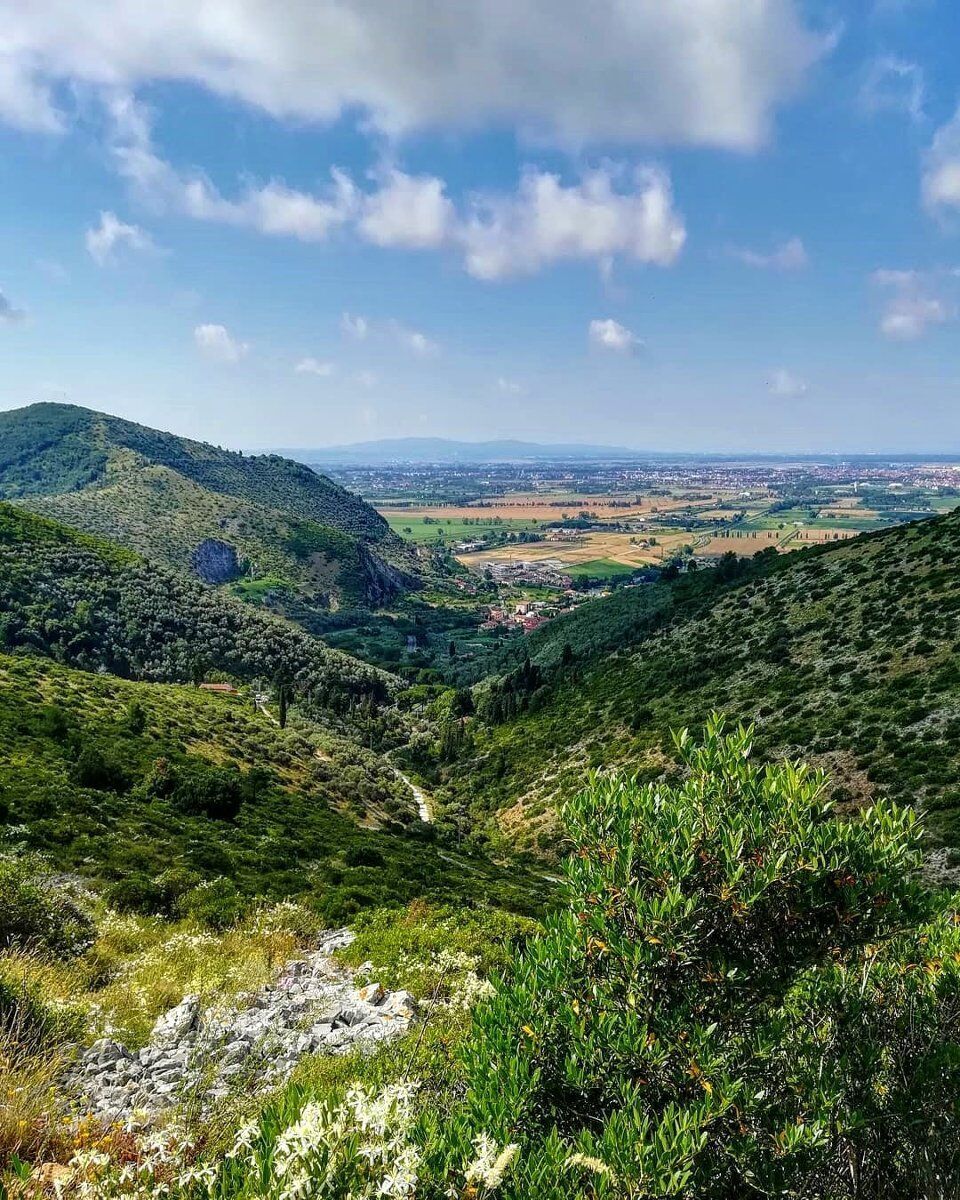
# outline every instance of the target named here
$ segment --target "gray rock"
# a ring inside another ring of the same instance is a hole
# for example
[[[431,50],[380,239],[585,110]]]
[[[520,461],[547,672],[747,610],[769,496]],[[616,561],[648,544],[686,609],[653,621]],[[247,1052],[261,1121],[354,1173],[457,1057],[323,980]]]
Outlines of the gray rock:
[[[161,1046],[178,1044],[193,1031],[196,1026],[199,1014],[199,997],[195,995],[185,996],[180,1004],[158,1019],[151,1034],[151,1043]]]
[[[197,997],[189,996],[157,1021],[148,1046],[133,1054],[106,1038],[81,1055],[71,1072],[72,1086],[80,1093],[88,1110],[106,1119],[125,1121],[145,1112],[153,1119],[186,1094],[208,1104],[225,1096],[241,1082],[262,1091],[288,1078],[303,1054],[341,1054],[403,1033],[416,1013],[416,1002],[409,992],[389,993],[376,981],[357,989],[353,974],[340,967],[329,955],[352,941],[350,930],[338,930],[322,936],[314,953],[286,964],[275,982],[239,999],[234,1009],[200,1009]]]

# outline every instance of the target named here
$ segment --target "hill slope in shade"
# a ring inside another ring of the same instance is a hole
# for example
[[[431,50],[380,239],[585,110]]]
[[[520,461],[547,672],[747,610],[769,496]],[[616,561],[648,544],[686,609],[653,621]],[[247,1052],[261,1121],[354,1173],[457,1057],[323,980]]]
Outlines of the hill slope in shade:
[[[709,573],[618,595],[553,623],[527,643],[532,658],[474,689],[479,715],[456,761],[439,765],[437,778],[454,813],[490,823],[508,838],[549,851],[555,848],[553,813],[557,800],[580,786],[590,768],[622,764],[656,776],[669,761],[667,730],[682,725],[699,726],[712,708],[756,723],[758,753],[800,755],[830,770],[838,799],[851,804],[886,795],[924,808],[932,839],[947,848],[960,845],[960,518],[956,514],[867,536],[838,545],[744,568],[727,582]]]
[[[325,646],[322,642],[280,618],[259,611],[182,574],[150,564],[129,551],[13,506],[0,503],[0,647],[29,649],[86,670],[102,670],[131,679],[190,682],[212,672],[244,682],[285,680],[298,701],[313,708],[331,722],[347,723],[358,708],[374,711],[388,699],[397,681],[393,677]]]
[[[287,588],[323,607],[359,603],[377,606],[417,584],[418,561],[374,509],[340,486],[302,464],[273,455],[248,456],[151,429],[108,415],[68,405],[39,404],[0,414],[0,499],[12,500],[89,532],[107,536],[172,568],[189,571],[214,584],[241,578],[272,580],[281,594]]]

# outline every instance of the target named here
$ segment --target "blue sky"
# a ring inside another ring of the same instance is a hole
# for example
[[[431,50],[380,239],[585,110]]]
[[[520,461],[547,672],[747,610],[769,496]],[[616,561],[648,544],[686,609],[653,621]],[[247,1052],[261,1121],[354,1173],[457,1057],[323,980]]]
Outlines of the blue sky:
[[[0,352],[0,407],[61,398],[231,446],[316,445],[408,434],[605,441],[653,449],[960,451],[960,10],[951,0],[862,0],[858,3],[740,0],[304,0],[168,0],[154,12],[135,0],[0,0],[7,38],[0,52]]]

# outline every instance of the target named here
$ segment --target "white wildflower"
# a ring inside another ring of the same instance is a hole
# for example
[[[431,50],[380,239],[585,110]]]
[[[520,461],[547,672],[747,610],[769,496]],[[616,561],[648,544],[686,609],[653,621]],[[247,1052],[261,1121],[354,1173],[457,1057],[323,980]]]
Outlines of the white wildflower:
[[[482,1133],[474,1139],[475,1159],[465,1170],[465,1179],[468,1184],[481,1184],[489,1191],[497,1190],[519,1153],[519,1145],[511,1142],[501,1150],[486,1133]]]

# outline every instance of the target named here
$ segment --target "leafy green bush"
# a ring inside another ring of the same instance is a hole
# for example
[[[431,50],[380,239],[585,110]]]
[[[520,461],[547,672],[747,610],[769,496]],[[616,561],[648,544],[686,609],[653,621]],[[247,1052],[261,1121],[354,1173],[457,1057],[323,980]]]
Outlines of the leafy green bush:
[[[178,913],[214,930],[223,931],[237,923],[247,910],[249,903],[229,879],[221,878],[202,882],[185,893],[176,905]]]
[[[0,949],[28,949],[63,956],[78,955],[92,943],[95,933],[94,922],[73,900],[61,891],[44,885],[30,864],[0,858]]]
[[[828,811],[822,776],[788,763],[762,768],[750,761],[750,730],[730,732],[714,717],[698,747],[685,731],[675,739],[688,773],[682,781],[643,785],[625,778],[598,779],[567,808],[566,823],[575,847],[567,869],[568,904],[516,964],[507,986],[479,1009],[467,1058],[467,1118],[450,1125],[449,1162],[480,1136],[521,1149],[502,1193],[515,1198],[666,1196],[726,1200],[775,1195],[813,1198],[954,1196],[960,1187],[960,938],[954,913],[940,913],[917,882],[917,823],[912,812],[877,806],[847,822]]]

